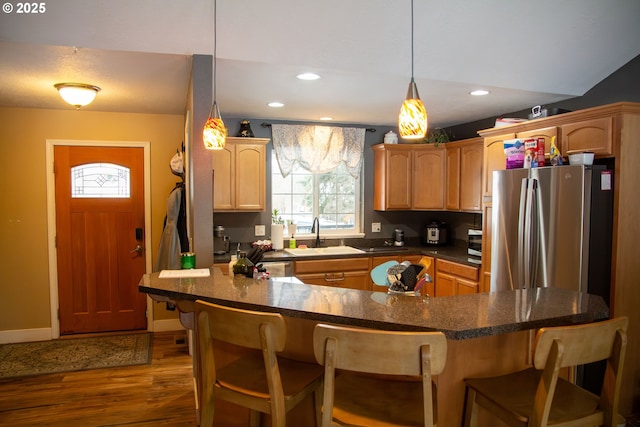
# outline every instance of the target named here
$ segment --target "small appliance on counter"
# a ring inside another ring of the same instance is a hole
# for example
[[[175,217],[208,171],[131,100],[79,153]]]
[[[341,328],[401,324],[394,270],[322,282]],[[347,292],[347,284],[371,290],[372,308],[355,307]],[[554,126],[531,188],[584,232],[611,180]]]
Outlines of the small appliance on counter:
[[[213,241],[214,253],[216,255],[220,255],[229,252],[230,246],[230,241],[229,237],[224,235],[224,227],[220,225],[214,227],[214,243]]]
[[[403,229],[397,228],[394,231],[394,243],[393,241],[394,246],[404,246],[404,233]]]
[[[447,244],[447,228],[445,222],[435,221],[426,226],[425,229],[424,243],[427,245],[442,246]]]
[[[469,228],[468,231],[468,255],[480,257],[482,256],[482,229],[473,229]]]

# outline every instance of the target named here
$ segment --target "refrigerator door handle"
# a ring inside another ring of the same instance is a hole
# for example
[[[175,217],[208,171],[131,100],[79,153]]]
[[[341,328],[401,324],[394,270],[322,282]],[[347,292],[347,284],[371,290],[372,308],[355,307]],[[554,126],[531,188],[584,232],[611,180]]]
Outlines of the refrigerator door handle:
[[[536,178],[530,179],[530,202],[529,206],[531,223],[529,231],[530,231],[529,240],[530,260],[528,264],[530,269],[529,273],[530,277],[529,287],[536,287],[537,281],[540,247],[540,213],[538,208],[540,195],[538,181]]]
[[[527,214],[527,191],[529,184],[529,178],[523,178],[521,184],[519,213],[518,218],[517,254],[517,276],[515,282],[516,286],[521,289],[527,286],[525,282],[525,274],[526,270],[525,263],[526,258],[525,249],[526,221],[525,221]]]
[[[532,244],[531,240],[532,218],[531,200],[532,186],[532,181],[530,178],[527,183],[525,198],[525,212],[523,220],[524,226],[523,257],[523,266],[524,270],[523,287],[527,288],[531,288],[531,256]]]

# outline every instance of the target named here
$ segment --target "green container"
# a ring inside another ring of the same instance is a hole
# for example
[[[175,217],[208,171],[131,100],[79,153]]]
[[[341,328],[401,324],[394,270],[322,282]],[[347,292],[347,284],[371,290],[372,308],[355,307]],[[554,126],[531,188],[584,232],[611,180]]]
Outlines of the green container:
[[[181,253],[181,265],[182,269],[194,269],[196,264],[195,253],[191,252],[184,252],[186,253]]]

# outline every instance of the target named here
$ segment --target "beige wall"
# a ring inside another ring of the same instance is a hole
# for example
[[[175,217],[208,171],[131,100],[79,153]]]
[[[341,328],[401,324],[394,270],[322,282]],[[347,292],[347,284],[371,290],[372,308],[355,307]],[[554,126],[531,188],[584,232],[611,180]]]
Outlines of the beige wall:
[[[135,141],[149,141],[151,149],[151,196],[152,246],[154,262],[166,209],[167,196],[179,179],[170,173],[169,162],[184,138],[184,117],[180,115],[163,115],[95,112],[88,111],[0,108],[0,180],[3,184],[0,200],[0,331],[45,328],[50,327],[49,277],[48,272],[45,149],[47,139]],[[154,310],[156,319],[176,318],[175,312],[167,312],[162,305],[156,304]]]

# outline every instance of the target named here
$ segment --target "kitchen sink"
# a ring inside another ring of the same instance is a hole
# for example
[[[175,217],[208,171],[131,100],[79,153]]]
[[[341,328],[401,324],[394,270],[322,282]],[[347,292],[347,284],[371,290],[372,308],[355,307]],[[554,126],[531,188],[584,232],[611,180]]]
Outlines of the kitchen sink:
[[[340,255],[361,254],[366,252],[355,247],[347,246],[331,246],[329,247],[307,248],[285,248],[284,251],[294,256],[307,256],[330,255]]]
[[[380,252],[391,252],[407,250],[409,248],[402,246],[384,246],[382,247],[373,247],[363,248],[361,249],[365,252],[373,253]]]

